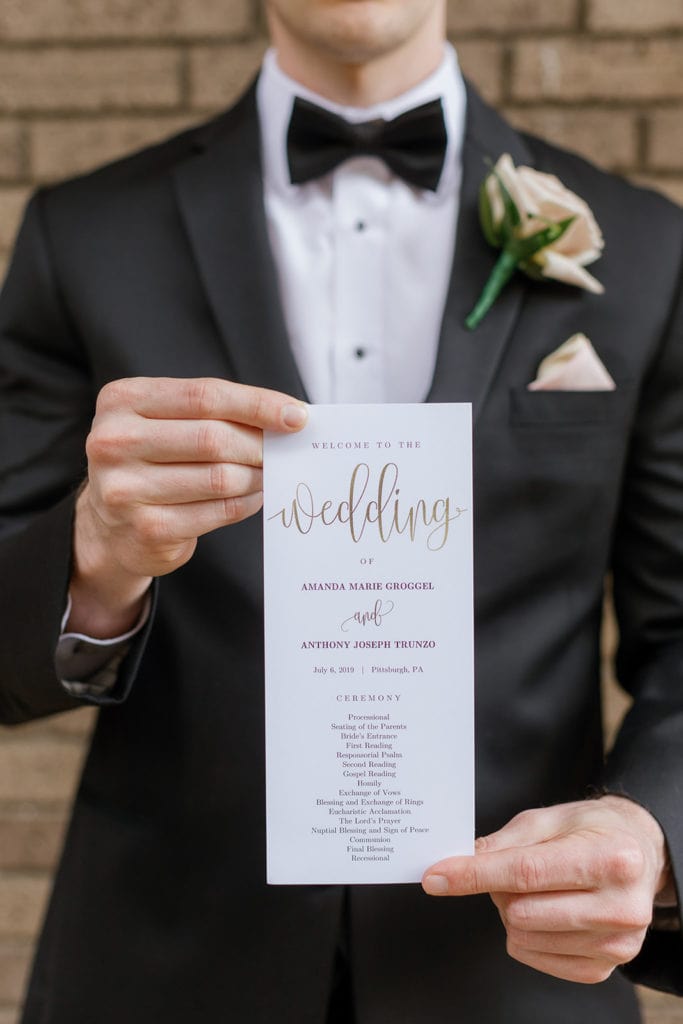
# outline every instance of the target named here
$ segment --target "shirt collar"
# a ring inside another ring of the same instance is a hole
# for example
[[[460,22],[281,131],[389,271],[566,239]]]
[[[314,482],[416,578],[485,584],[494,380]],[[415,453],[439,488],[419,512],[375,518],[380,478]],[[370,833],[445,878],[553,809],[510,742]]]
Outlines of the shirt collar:
[[[444,166],[437,192],[428,194],[429,198],[438,200],[453,193],[459,186],[461,157],[465,126],[466,92],[455,49],[447,42],[441,64],[431,75],[403,94],[367,108],[345,107],[320,96],[301,85],[282,71],[278,64],[276,51],[271,48],[266,52],[257,86],[257,106],[261,132],[264,180],[267,188],[282,194],[294,196],[303,186],[293,186],[290,182],[286,156],[286,138],[293,102],[297,95],[353,122],[378,118],[391,119],[414,107],[438,98],[442,98],[448,142]]]

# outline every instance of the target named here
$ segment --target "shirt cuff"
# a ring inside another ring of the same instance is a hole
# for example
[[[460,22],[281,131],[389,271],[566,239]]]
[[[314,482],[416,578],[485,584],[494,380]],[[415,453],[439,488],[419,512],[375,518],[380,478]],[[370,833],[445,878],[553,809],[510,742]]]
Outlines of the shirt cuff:
[[[55,655],[55,664],[57,675],[67,692],[76,697],[92,696],[99,697],[111,690],[117,682],[119,667],[130,647],[130,641],[144,628],[149,616],[152,596],[148,594],[138,620],[131,630],[116,637],[105,639],[93,638],[79,632],[64,632],[71,611],[72,603],[69,594],[61,623],[61,631]]]

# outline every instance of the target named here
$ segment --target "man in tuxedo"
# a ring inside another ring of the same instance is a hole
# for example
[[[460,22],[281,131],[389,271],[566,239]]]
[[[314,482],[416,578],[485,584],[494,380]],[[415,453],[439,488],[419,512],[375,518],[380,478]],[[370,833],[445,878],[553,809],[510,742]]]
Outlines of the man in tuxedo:
[[[2,620],[9,629],[0,654],[0,713],[14,723],[91,702],[102,706],[31,980],[24,1024],[234,1021],[361,1024],[576,1021],[582,1013],[622,1024],[639,1019],[632,989],[617,964],[638,980],[683,993],[683,948],[676,915],[676,879],[683,846],[680,812],[683,723],[683,353],[679,291],[683,218],[671,204],[599,172],[576,157],[514,132],[463,83],[454,53],[444,45],[444,0],[269,0],[268,15],[273,44],[256,87],[217,120],[77,181],[39,192],[29,206],[0,305],[2,348]],[[262,430],[305,431],[306,401],[473,401],[475,417],[478,843],[476,856],[427,865],[420,887],[267,887],[264,878],[260,511]],[[606,238],[601,297],[556,283],[514,279],[475,333],[463,324],[495,259],[478,229],[477,192],[487,164],[503,154],[556,175],[591,204]],[[297,97],[366,127],[440,100],[445,146],[433,181],[405,180],[388,155],[362,153],[307,173],[287,142]],[[598,652],[602,580],[611,567],[622,634],[619,673],[635,701],[606,766],[602,762]],[[616,385],[615,391],[528,391],[540,361],[579,329],[588,335]]]

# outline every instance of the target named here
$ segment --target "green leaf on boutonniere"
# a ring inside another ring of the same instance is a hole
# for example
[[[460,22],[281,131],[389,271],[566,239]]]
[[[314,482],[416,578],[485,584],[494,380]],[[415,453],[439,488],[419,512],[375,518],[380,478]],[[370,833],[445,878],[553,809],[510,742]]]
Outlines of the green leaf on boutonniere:
[[[511,229],[515,229],[519,227],[522,221],[521,214],[510,193],[496,169],[494,167],[493,174],[498,184],[503,202],[505,211],[505,216],[502,223],[506,234],[512,233]]]
[[[557,224],[552,224],[545,228],[526,238],[513,239],[509,245],[509,250],[515,254],[520,265],[529,260],[532,256],[560,239],[574,221],[575,217],[570,217]]]
[[[489,199],[486,188],[486,180],[481,185],[479,191],[479,211],[480,221],[485,238],[489,245],[493,247],[499,247],[500,243],[500,234],[496,229],[494,223]]]
[[[525,167],[515,167],[509,155],[504,154],[483,181],[479,191],[479,216],[485,238],[491,246],[502,251],[474,308],[465,321],[468,328],[475,329],[490,309],[517,269],[537,280],[555,279],[600,294],[603,286],[585,270],[585,266],[599,257],[604,244],[600,230],[587,204],[563,186],[556,177]],[[546,251],[552,254],[552,259],[543,256]],[[567,233],[576,225],[570,239]],[[567,235],[561,247],[556,246]]]

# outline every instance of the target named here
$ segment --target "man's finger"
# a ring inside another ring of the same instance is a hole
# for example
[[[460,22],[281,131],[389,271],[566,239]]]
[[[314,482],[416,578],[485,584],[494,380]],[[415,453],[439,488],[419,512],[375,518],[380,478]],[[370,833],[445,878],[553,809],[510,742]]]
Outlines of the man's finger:
[[[565,980],[586,984],[595,984],[607,979],[615,971],[616,964],[606,960],[580,956],[565,956],[549,953],[537,953],[524,950],[509,943],[507,948],[508,954],[519,962],[546,974]]]
[[[283,393],[215,378],[176,379],[172,378],[129,378],[106,385],[100,393],[97,410],[106,411],[128,407],[141,416],[154,419],[214,419],[246,424],[263,430],[288,431],[300,429],[307,422],[307,410],[305,404]]]
[[[174,505],[206,500],[245,496],[262,491],[263,487],[262,470],[250,466],[232,463],[157,464],[147,463],[142,470],[126,470],[109,474],[100,481],[98,491],[100,500],[110,508],[145,505]]]
[[[529,932],[521,930],[507,929],[508,943],[516,948],[526,950],[530,953],[551,954],[565,956],[577,956],[608,960],[613,963],[625,963],[634,957],[642,944],[642,932],[625,933],[621,932],[597,932],[593,930],[577,932]]]
[[[263,498],[262,491],[257,493],[231,498],[193,502],[184,504],[148,506],[138,510],[135,522],[138,536],[151,548],[177,545],[189,540],[193,540],[218,528],[239,522],[257,513],[262,506]]]
[[[592,931],[596,933],[644,931],[650,923],[652,915],[651,899],[641,893],[628,895],[618,891],[563,891],[516,894],[491,892],[491,897],[506,927],[547,932],[570,931]]]
[[[599,883],[602,873],[592,859],[577,855],[577,843],[569,838],[556,841],[487,853],[479,853],[472,857],[454,857],[439,862],[426,871],[421,884],[429,895],[472,895],[492,892],[523,893],[550,891],[591,890]]]
[[[526,810],[518,814],[496,832],[476,839],[476,852],[490,852],[515,847],[531,846],[568,831],[574,823],[570,813],[572,804]]]
[[[88,457],[101,463],[114,465],[134,460],[145,463],[217,463],[228,462],[252,466],[258,468],[262,465],[263,441],[261,432],[252,427],[215,420],[148,420],[135,416],[129,417],[114,430],[106,422],[94,425],[87,443]]]

